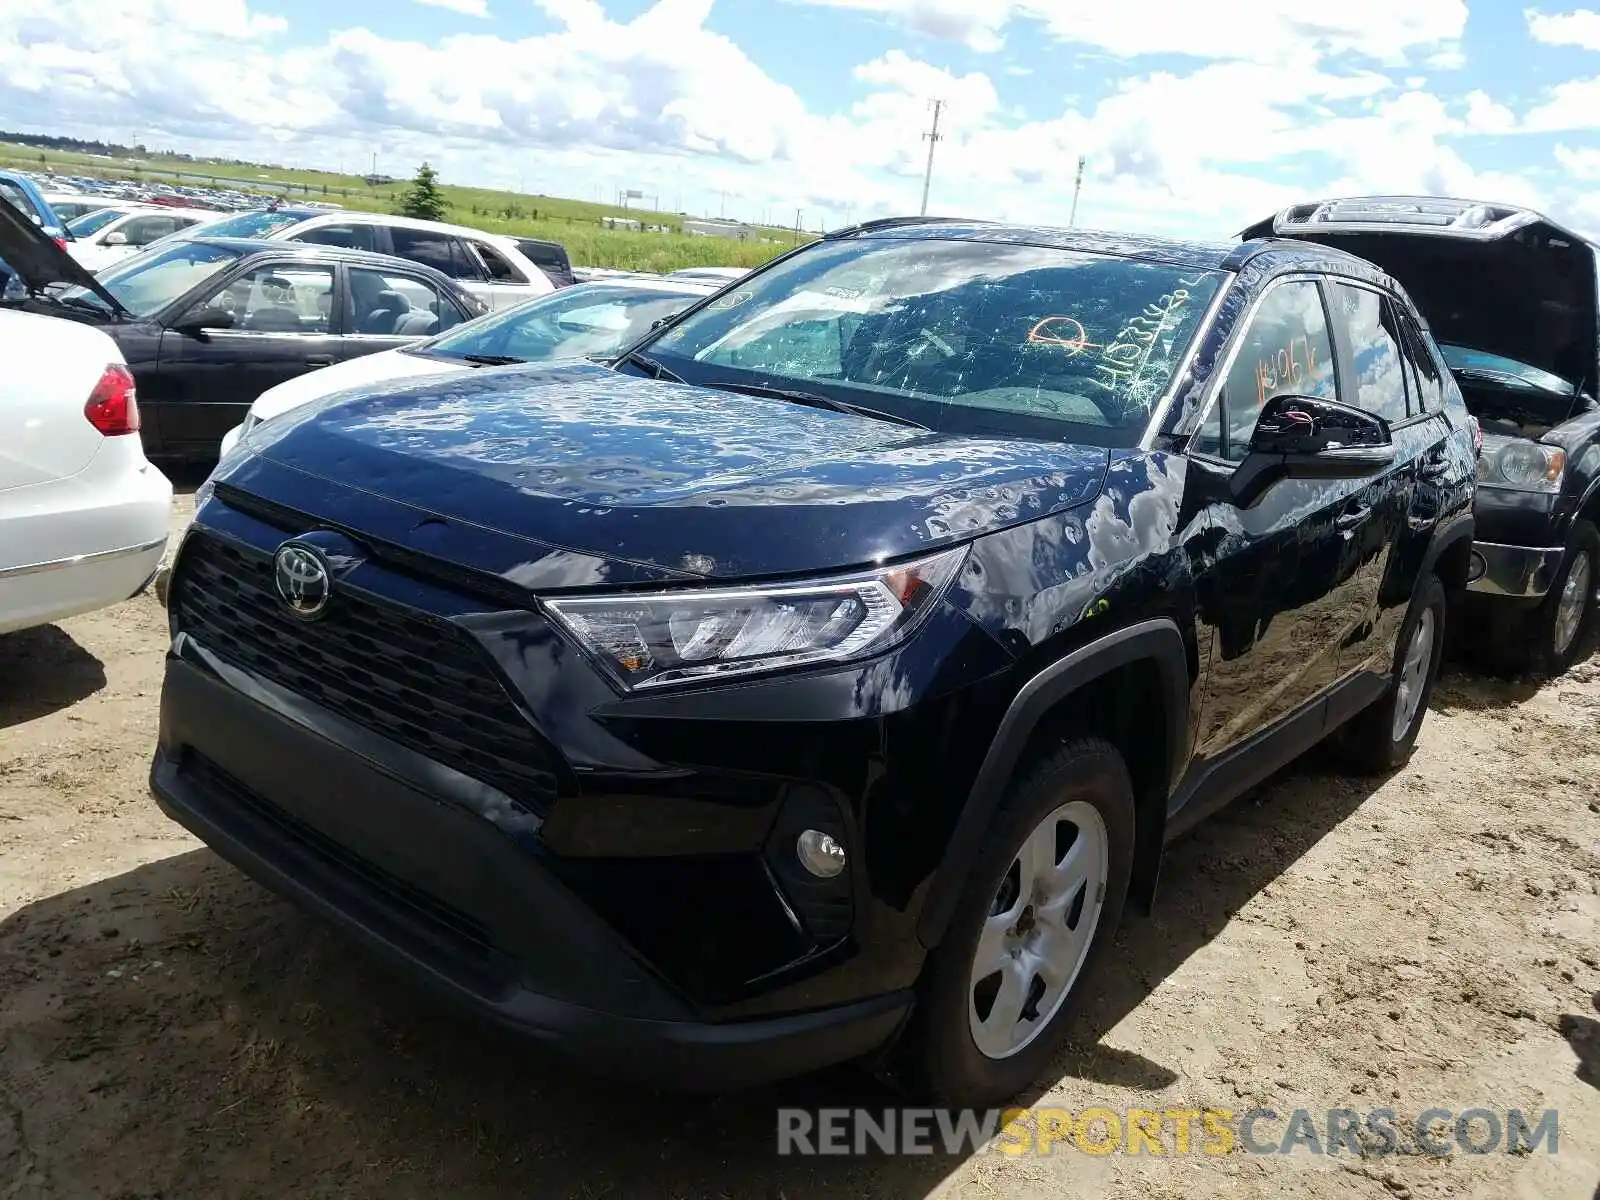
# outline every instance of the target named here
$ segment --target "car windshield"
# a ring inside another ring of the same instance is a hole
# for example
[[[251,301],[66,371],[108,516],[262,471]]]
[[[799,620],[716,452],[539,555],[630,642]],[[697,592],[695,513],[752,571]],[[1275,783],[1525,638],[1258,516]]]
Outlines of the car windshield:
[[[723,293],[644,348],[659,364],[692,384],[765,386],[810,392],[892,413],[932,428],[967,433],[1064,439],[1105,446],[1136,442],[1226,276],[1222,273],[1042,246],[953,239],[859,237],[818,245]]]
[[[67,229],[76,237],[80,238],[90,236],[125,214],[121,209],[104,208],[86,213],[68,222]]]
[[[1454,372],[1461,372],[1509,389],[1550,393],[1559,396],[1572,396],[1577,390],[1573,383],[1547,371],[1504,356],[1457,345],[1440,343],[1440,349],[1447,365]]]
[[[649,289],[608,284],[577,285],[469,323],[414,348],[414,352],[445,358],[492,357],[532,362],[589,357],[611,357],[646,334],[654,322],[676,314],[702,295],[702,291]]]
[[[301,215],[290,212],[258,210],[243,213],[207,223],[206,236],[242,238],[264,238],[278,230],[306,219]]]
[[[97,275],[98,282],[132,315],[142,317],[153,315],[239,257],[239,251],[205,243],[180,241],[139,254]],[[73,286],[61,293],[64,298],[104,307],[104,301],[88,288]]]

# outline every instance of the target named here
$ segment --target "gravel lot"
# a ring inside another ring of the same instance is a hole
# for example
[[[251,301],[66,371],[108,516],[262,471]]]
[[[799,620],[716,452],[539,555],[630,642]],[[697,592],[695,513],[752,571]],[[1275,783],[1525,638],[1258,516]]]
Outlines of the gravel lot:
[[[1600,658],[1543,687],[1448,672],[1410,768],[1382,781],[1348,781],[1314,755],[1210,822],[1169,857],[1156,919],[1129,923],[1077,1049],[1040,1088],[1037,1102],[1066,1107],[1393,1108],[1408,1119],[1428,1108],[1560,1109],[1560,1154],[1423,1157],[1090,1157],[1068,1148],[1049,1158],[780,1159],[773,1154],[776,1105],[891,1104],[893,1099],[847,1070],[741,1097],[684,1101],[596,1081],[440,1011],[210,854],[157,812],[144,782],[157,716],[165,616],[150,596],[63,625],[0,638],[0,1197],[348,1196],[353,1197],[975,1196],[1060,1197],[1600,1197]]]

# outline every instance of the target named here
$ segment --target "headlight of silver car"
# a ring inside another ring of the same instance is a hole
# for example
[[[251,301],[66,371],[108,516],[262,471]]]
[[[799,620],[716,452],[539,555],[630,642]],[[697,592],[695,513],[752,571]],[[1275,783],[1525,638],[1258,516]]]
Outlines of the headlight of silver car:
[[[795,584],[554,599],[544,602],[557,621],[626,688],[635,689],[853,659],[878,653],[903,640],[928,613],[954,576],[966,554],[964,547],[870,571]]]
[[[1563,481],[1566,455],[1563,449],[1526,439],[1487,433],[1482,437],[1482,446],[1478,462],[1478,482],[1480,486],[1525,491],[1552,493],[1559,492]]]

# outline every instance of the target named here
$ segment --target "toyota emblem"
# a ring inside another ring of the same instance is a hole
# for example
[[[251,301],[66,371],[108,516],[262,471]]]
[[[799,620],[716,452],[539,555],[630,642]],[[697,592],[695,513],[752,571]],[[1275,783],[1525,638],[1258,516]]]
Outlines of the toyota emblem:
[[[325,559],[313,549],[293,543],[286,543],[277,550],[274,560],[275,585],[281,598],[297,616],[304,618],[316,617],[326,606],[331,594],[331,575]]]

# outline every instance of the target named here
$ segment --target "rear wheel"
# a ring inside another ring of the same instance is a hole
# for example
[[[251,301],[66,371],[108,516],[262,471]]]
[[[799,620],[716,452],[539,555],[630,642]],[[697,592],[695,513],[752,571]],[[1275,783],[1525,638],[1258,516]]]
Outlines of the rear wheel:
[[[1016,779],[987,836],[945,936],[933,956],[907,1048],[924,1089],[944,1104],[982,1106],[1017,1095],[1049,1065],[1069,1030],[1073,1003],[1118,925],[1128,887],[1134,848],[1134,797],[1126,767],[1116,749],[1100,739],[1079,739],[1063,745]]]
[[[1353,718],[1337,736],[1336,743],[1346,760],[1359,771],[1379,772],[1401,767],[1409,758],[1422,724],[1442,657],[1447,613],[1446,595],[1438,578],[1429,574],[1419,585],[1397,642],[1390,684],[1384,695]]]

